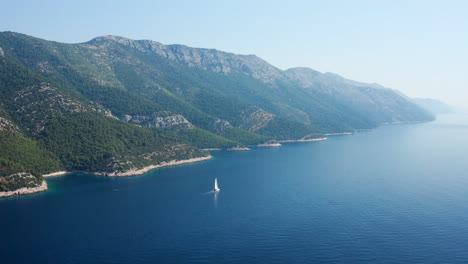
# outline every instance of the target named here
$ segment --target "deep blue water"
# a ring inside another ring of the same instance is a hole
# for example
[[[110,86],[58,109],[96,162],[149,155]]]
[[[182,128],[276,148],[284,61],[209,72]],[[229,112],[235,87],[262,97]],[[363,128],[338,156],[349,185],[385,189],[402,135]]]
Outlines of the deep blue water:
[[[205,162],[155,170],[143,176],[124,178],[110,178],[86,175],[69,175],[48,179],[50,192],[0,200],[0,263],[7,263],[468,263],[468,117],[447,116],[433,123],[391,125],[349,136],[336,136],[320,142],[286,144],[278,148],[260,148],[245,152],[214,151],[215,159]],[[217,196],[205,193],[212,189],[217,176],[221,190]]]

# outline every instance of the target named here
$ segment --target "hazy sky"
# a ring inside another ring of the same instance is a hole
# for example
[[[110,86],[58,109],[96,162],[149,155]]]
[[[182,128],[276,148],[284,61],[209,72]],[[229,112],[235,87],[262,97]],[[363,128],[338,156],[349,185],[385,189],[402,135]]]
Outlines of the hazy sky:
[[[112,34],[135,39],[149,39],[168,44],[178,43],[196,47],[210,48],[242,54],[255,54],[281,69],[300,66],[312,68],[322,72],[334,72],[351,79],[367,82],[376,82],[388,87],[398,89],[410,96],[437,98],[462,107],[468,107],[468,1],[393,0],[291,1],[252,1],[237,0],[228,2],[220,0],[209,1],[197,0],[190,1],[164,0],[131,1],[115,0],[110,1],[88,0],[73,1],[59,0],[6,0],[1,2],[0,31],[14,31],[46,39],[69,43],[84,42],[96,36]]]

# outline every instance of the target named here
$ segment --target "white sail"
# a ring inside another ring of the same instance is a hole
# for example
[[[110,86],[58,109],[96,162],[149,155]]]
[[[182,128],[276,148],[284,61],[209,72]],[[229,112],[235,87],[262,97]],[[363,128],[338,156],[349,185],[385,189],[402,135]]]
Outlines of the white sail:
[[[215,193],[216,192],[220,190],[218,186],[217,179],[218,178],[215,178],[214,189]]]

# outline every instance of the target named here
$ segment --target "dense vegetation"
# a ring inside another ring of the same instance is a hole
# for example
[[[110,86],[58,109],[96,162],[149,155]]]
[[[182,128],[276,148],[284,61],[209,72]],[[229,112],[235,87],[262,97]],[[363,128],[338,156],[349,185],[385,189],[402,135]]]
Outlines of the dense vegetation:
[[[302,124],[296,124],[298,123],[286,119],[280,118],[275,118],[270,122],[268,127],[262,128],[258,133],[269,136],[277,140],[300,139],[304,137],[312,138],[321,136],[320,132],[313,129],[309,126]]]
[[[27,186],[27,182],[24,182],[22,177],[5,178],[19,172],[28,172],[37,178],[34,183],[38,184],[42,179],[41,175],[51,171],[55,171],[61,168],[61,163],[55,158],[53,154],[44,149],[36,142],[16,132],[8,131],[0,131],[0,191],[8,190],[12,190]]]
[[[113,171],[123,171],[133,168],[140,168],[145,166],[175,159],[180,160],[200,156],[205,154],[186,145],[183,141],[175,139],[173,134],[160,133],[147,129],[141,128],[93,113],[75,113],[73,114],[60,116],[51,120],[40,134],[37,139],[45,148],[56,154],[64,166],[68,170]],[[158,155],[148,155],[153,153],[158,153]]]
[[[99,37],[86,43],[68,44],[48,41],[12,32],[1,32],[0,40],[0,189],[11,190],[23,186],[34,186],[41,182],[41,174],[58,170],[102,171],[111,172],[129,170],[176,159],[185,159],[207,155],[203,148],[227,148],[260,144],[268,141],[320,137],[323,133],[353,131],[357,129],[370,128],[386,122],[432,120],[432,116],[396,92],[379,86],[356,82],[335,75],[315,73],[309,69],[282,71],[255,56],[244,56],[212,50],[191,48],[179,45],[165,45],[150,41],[135,41],[113,36]],[[26,177],[7,177],[20,172],[30,173],[36,179],[28,185]]]
[[[164,134],[175,137],[182,141],[201,149],[210,148],[219,148],[224,149],[234,147],[239,143],[217,135],[202,129],[196,127],[188,130],[168,129],[164,130],[162,129],[158,131],[160,134]]]

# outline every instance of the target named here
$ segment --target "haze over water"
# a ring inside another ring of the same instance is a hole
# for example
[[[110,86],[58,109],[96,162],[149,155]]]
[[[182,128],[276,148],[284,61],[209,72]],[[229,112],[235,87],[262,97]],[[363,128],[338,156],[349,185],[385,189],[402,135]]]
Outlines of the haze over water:
[[[2,263],[246,263],[309,263],[320,262],[343,263],[359,262],[378,263],[468,263],[468,129],[468,116],[441,116],[438,121],[430,123],[391,125],[349,136],[336,136],[320,142],[286,144],[278,148],[258,148],[251,151],[214,152],[215,159],[205,162],[155,170],[143,176],[124,178],[110,178],[86,175],[70,175],[48,179],[50,192],[0,200],[0,223],[2,227],[0,253]],[[216,176],[221,190],[217,195],[207,194],[212,188]]]

